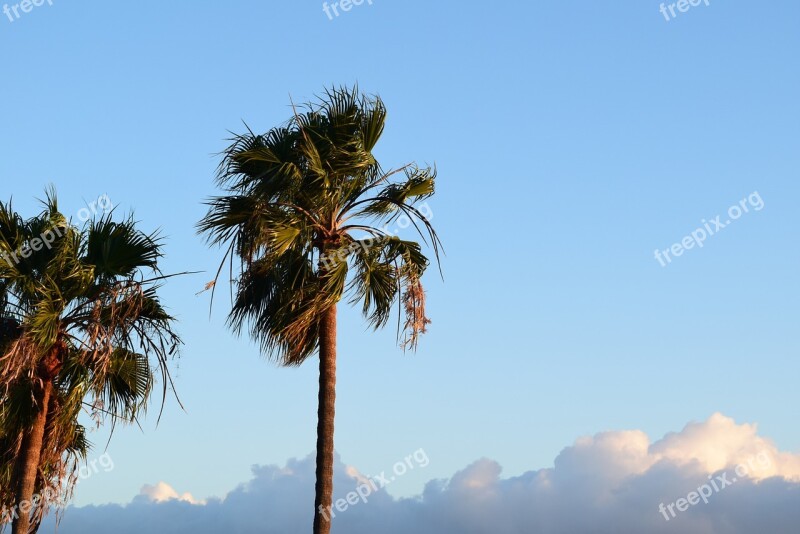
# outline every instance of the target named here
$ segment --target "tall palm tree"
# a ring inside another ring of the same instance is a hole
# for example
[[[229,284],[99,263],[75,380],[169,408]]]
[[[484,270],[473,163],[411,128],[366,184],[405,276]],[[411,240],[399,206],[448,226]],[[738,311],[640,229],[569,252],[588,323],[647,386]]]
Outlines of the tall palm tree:
[[[337,302],[346,296],[353,303],[361,302],[363,314],[376,329],[388,323],[394,303],[406,315],[403,344],[416,349],[417,337],[426,330],[425,297],[420,279],[430,262],[417,242],[403,240],[380,227],[406,216],[424,241],[432,246],[438,262],[440,242],[429,220],[416,204],[434,193],[435,171],[412,164],[385,173],[372,153],[385,127],[386,109],[380,98],[363,96],[355,89],[330,89],[319,102],[308,104],[285,124],[259,136],[250,131],[235,137],[223,155],[216,180],[227,194],[209,200],[209,210],[198,226],[200,233],[206,233],[209,243],[228,247],[218,275],[227,259],[239,266],[229,323],[237,334],[247,327],[252,337],[260,342],[263,352],[285,366],[298,366],[316,352],[319,356],[319,393],[314,534],[329,533],[333,485]]]
[[[163,380],[163,393],[171,386],[167,363],[181,341],[173,330],[173,319],[162,306],[156,292],[163,277],[157,268],[162,249],[158,236],[141,233],[131,218],[115,223],[110,213],[76,228],[59,211],[54,191],[48,193],[42,213],[27,220],[14,211],[10,203],[0,203],[0,460],[0,506],[13,512],[13,534],[34,533],[51,506],[61,507],[71,495],[79,460],[85,459],[89,445],[78,417],[86,410],[99,424],[110,419],[112,427],[119,421],[133,421],[147,406],[157,373]]]

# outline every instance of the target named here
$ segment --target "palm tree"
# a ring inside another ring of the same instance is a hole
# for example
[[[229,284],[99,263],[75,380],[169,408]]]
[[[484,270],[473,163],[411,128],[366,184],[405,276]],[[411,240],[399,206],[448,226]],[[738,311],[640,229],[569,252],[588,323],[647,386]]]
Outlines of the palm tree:
[[[217,277],[226,261],[238,257],[239,274],[234,281],[235,291],[228,323],[238,335],[247,327],[252,337],[259,341],[264,353],[285,366],[298,366],[314,353],[319,354],[319,393],[314,534],[329,533],[333,483],[337,302],[348,296],[351,303],[361,302],[364,316],[377,329],[388,323],[394,303],[406,316],[403,345],[416,349],[417,337],[426,330],[425,297],[420,280],[429,263],[418,243],[401,239],[379,226],[407,217],[421,237],[432,246],[438,262],[440,242],[429,220],[415,204],[434,193],[435,170],[412,164],[384,173],[372,152],[384,129],[387,109],[379,98],[362,96],[357,89],[330,89],[318,103],[308,104],[284,125],[259,136],[249,131],[235,137],[224,152],[216,180],[227,194],[209,200],[209,211],[197,226],[211,244],[228,247]]]
[[[156,292],[163,277],[157,267],[162,248],[158,236],[139,232],[132,218],[115,223],[110,213],[76,228],[59,211],[54,191],[50,191],[40,214],[27,220],[14,211],[10,203],[0,203],[0,460],[0,506],[14,511],[13,534],[34,533],[51,506],[60,508],[71,495],[80,459],[85,459],[89,446],[79,418],[84,409],[99,423],[110,420],[113,428],[118,421],[131,422],[147,407],[156,374],[162,375],[164,396],[171,383],[166,363],[181,342],[172,329],[173,319],[162,306]]]

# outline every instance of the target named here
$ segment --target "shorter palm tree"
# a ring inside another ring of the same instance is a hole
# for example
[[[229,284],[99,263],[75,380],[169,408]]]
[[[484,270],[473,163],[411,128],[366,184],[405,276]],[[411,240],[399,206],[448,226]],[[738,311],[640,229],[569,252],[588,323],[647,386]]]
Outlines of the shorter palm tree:
[[[162,254],[159,236],[138,231],[132,217],[116,223],[110,213],[76,228],[59,212],[55,194],[49,191],[41,214],[26,220],[13,210],[11,204],[0,203],[0,310],[0,506],[14,511],[13,534],[34,533],[51,506],[60,509],[71,496],[80,460],[85,459],[89,445],[79,418],[85,410],[100,424],[109,420],[113,429],[116,422],[133,422],[147,407],[157,373],[163,380],[162,395],[172,386],[167,363],[181,342],[173,329],[173,319],[162,306],[156,292],[164,277],[156,265]]]

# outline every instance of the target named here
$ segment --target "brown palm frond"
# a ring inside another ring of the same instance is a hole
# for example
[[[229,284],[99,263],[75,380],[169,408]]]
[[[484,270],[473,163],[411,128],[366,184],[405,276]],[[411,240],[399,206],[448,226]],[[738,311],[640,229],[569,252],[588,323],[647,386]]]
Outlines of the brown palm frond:
[[[401,346],[405,349],[409,348],[416,351],[419,338],[419,336],[427,332],[427,325],[433,322],[426,316],[425,307],[425,303],[426,297],[424,289],[419,278],[414,277],[410,279],[403,295],[403,304],[405,309],[406,321],[404,329],[406,336],[404,341]]]

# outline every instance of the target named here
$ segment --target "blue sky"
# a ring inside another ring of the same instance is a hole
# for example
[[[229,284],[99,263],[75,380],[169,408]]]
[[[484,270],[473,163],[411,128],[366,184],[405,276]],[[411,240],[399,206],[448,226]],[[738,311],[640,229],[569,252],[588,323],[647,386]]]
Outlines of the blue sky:
[[[154,2],[112,3],[53,0],[12,21],[0,17],[0,59],[4,80],[0,110],[0,197],[30,215],[48,183],[57,186],[64,213],[76,214],[84,203],[106,193],[122,212],[134,211],[144,230],[160,228],[167,240],[164,271],[207,271],[171,282],[163,291],[186,343],[174,372],[185,413],[170,399],[159,427],[152,411],[143,428],[118,429],[108,451],[116,462],[113,473],[85,481],[78,488],[76,503],[128,502],[143,485],[164,481],[199,498],[223,494],[248,477],[252,464],[277,464],[312,453],[316,426],[316,364],[283,370],[264,360],[248,339],[235,339],[224,327],[227,299],[218,299],[209,318],[207,293],[196,297],[221,259],[220,251],[207,249],[192,227],[205,211],[201,201],[217,192],[211,180],[229,131],[266,130],[290,117],[289,98],[302,103],[332,84],[358,84],[365,92],[381,94],[389,109],[388,127],[376,153],[386,168],[415,161],[438,165],[438,191],[429,204],[445,246],[444,282],[432,274],[426,279],[432,327],[417,354],[402,354],[391,330],[371,334],[355,309],[341,312],[337,449],[343,461],[375,474],[422,447],[431,464],[398,480],[391,493],[415,495],[429,479],[446,477],[483,456],[497,461],[509,476],[551,465],[561,449],[579,436],[614,429],[640,429],[655,439],[716,412],[758,425],[782,450],[800,450],[796,383],[798,350],[800,157],[800,74],[796,60],[800,4],[787,0],[764,3],[710,0],[666,22],[656,1],[486,3],[373,0],[330,21],[317,1]],[[663,268],[653,252],[667,248],[756,190],[765,204]],[[108,436],[102,430],[92,435],[100,456]]]

